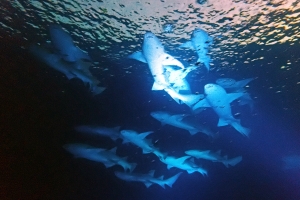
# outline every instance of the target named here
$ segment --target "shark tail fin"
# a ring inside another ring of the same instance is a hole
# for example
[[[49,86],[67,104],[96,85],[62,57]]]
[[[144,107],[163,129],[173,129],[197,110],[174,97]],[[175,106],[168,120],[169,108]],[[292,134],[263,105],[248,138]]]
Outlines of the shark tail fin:
[[[163,185],[166,184],[170,187],[172,187],[172,186],[176,181],[178,178],[182,173],[181,171],[180,173],[178,173],[175,175],[167,179],[161,184],[159,185]]]
[[[227,160],[222,163],[228,168],[230,166],[228,165],[233,166],[234,166],[240,162],[242,161],[242,156],[240,156],[230,159]]]
[[[251,131],[250,129],[244,127],[240,124],[239,120],[236,120],[230,123],[230,125],[234,127],[238,132],[245,136],[249,137],[249,135]]]

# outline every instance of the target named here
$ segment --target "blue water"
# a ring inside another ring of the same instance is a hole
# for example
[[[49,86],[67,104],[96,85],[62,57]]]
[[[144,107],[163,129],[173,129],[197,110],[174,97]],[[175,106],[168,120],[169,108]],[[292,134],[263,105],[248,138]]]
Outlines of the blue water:
[[[90,70],[107,89],[101,95],[93,96],[79,79],[69,80],[62,74],[42,63],[28,52],[27,47],[37,41],[28,41],[7,32],[1,29],[0,46],[1,73],[0,89],[1,113],[0,130],[1,140],[0,163],[0,199],[101,199],[192,200],[234,200],[245,199],[254,200],[258,199],[295,200],[300,199],[300,167],[298,157],[291,157],[289,167],[285,167],[283,157],[300,155],[300,123],[299,84],[295,85],[299,80],[300,69],[294,64],[288,72],[280,69],[289,60],[297,60],[299,56],[299,45],[275,44],[269,50],[267,46],[254,44],[244,47],[243,52],[254,52],[265,47],[269,51],[260,51],[255,57],[263,56],[264,59],[253,62],[250,67],[244,63],[244,60],[228,59],[227,63],[235,63],[239,67],[234,70],[223,68],[206,73],[201,69],[188,75],[187,79],[191,86],[193,92],[203,93],[204,84],[213,82],[220,77],[229,77],[238,80],[255,77],[247,90],[254,99],[254,111],[250,110],[248,106],[239,106],[237,102],[232,102],[232,109],[245,127],[251,128],[250,138],[244,137],[231,127],[217,127],[218,117],[210,108],[195,116],[194,120],[205,121],[219,136],[215,141],[202,134],[190,135],[187,131],[168,126],[163,126],[149,115],[151,111],[161,110],[177,113],[190,113],[189,108],[185,105],[179,105],[163,91],[151,91],[153,81],[146,64],[124,58],[118,61],[106,58],[103,51],[88,51],[93,60],[101,63],[97,65],[101,70],[95,68]],[[128,156],[128,161],[138,163],[135,172],[146,173],[155,168],[155,177],[161,176],[170,177],[182,170],[174,168],[169,170],[154,154],[142,154],[141,149],[129,144],[124,146],[119,139],[116,143],[109,139],[98,136],[80,134],[74,131],[74,127],[82,124],[112,127],[119,126],[123,129],[132,129],[138,132],[155,131],[150,137],[161,151],[180,157],[185,150],[194,148],[220,150],[231,157],[243,156],[242,162],[233,167],[225,168],[222,164],[195,160],[209,172],[207,178],[198,173],[189,174],[185,171],[172,187],[164,189],[155,184],[147,189],[143,183],[135,182],[127,182],[119,179],[114,175],[114,171],[123,171],[119,165],[107,169],[103,164],[81,159],[76,159],[61,147],[67,143],[80,142],[107,149],[117,146],[117,154],[122,157]],[[280,93],[269,87],[283,86]],[[223,64],[217,60],[213,64],[217,68]],[[168,52],[178,56],[181,52],[169,50]],[[133,66],[128,74],[124,66]],[[130,46],[131,43],[123,42],[122,46]],[[275,61],[273,55],[278,55]],[[108,66],[108,71],[102,70]],[[29,35],[34,33],[25,32]]]

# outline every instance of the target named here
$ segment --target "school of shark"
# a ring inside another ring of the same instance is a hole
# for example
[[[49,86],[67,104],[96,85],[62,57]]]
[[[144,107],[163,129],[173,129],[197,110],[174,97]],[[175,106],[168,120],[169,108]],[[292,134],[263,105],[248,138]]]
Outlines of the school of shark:
[[[212,109],[219,119],[215,127],[232,126],[236,134],[241,134],[241,137],[250,137],[250,128],[243,126],[241,121],[232,114],[231,105],[235,100],[241,105],[247,105],[253,110],[253,100],[245,87],[255,78],[248,78],[241,80],[235,80],[231,78],[220,78],[211,83],[204,84],[204,94],[193,93],[189,83],[186,78],[189,73],[201,67],[209,74],[211,59],[209,48],[213,43],[213,39],[204,29],[196,28],[192,33],[190,41],[185,42],[177,48],[194,50],[198,57],[197,63],[187,66],[173,56],[166,52],[164,46],[155,34],[149,31],[145,32],[141,46],[141,51],[134,52],[125,59],[133,59],[144,63],[148,65],[153,81],[152,91],[159,90],[170,96],[179,105],[184,104],[189,107],[191,113],[173,113],[158,109],[152,111],[149,115],[163,124],[185,130],[191,137],[196,134],[204,134],[213,140],[216,136],[209,126],[201,123],[192,123],[187,116],[192,115],[201,115],[202,109]],[[165,186],[172,187],[176,182],[182,173],[192,174],[197,172],[204,176],[209,176],[209,171],[200,164],[202,160],[221,163],[226,167],[233,167],[243,161],[241,156],[234,157],[226,155],[222,150],[217,151],[202,148],[182,150],[182,157],[176,157],[170,152],[162,152],[151,139],[152,130],[140,133],[134,130],[123,129],[119,126],[115,127],[95,126],[85,124],[74,127],[76,131],[82,134],[91,134],[109,138],[114,141],[121,140],[123,145],[130,144],[141,149],[143,154],[153,154],[159,162],[164,163],[167,169],[174,168],[180,169],[179,173],[167,178],[163,176],[155,177],[155,169],[143,174],[135,172],[135,167],[140,164],[128,162],[126,157],[117,156],[117,147],[106,149],[83,143],[72,143],[66,144],[62,147],[76,158],[80,158],[102,163],[107,168],[117,165],[122,167],[124,171],[115,171],[115,176],[125,181],[131,181],[143,183],[148,188],[155,183],[165,189]],[[52,42],[48,45],[31,45],[29,51],[38,59],[50,67],[64,74],[69,80],[75,78],[80,79],[87,87],[93,95],[100,95],[106,88],[101,86],[100,82],[90,71],[92,61],[89,54],[75,45],[69,33],[62,27],[58,25],[49,25],[49,35]]]

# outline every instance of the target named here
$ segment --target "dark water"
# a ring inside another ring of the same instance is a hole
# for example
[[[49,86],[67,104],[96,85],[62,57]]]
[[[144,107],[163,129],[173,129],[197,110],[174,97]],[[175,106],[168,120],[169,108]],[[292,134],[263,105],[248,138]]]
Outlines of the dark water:
[[[199,118],[203,117],[215,131],[220,131],[220,137],[215,141],[211,141],[204,135],[199,134],[191,136],[184,131],[168,126],[163,127],[148,114],[152,111],[161,109],[179,113],[188,112],[188,107],[176,104],[168,95],[160,91],[151,91],[152,83],[150,76],[137,68],[128,75],[123,77],[124,71],[121,66],[108,60],[104,62],[114,75],[106,78],[104,84],[107,89],[103,94],[93,97],[79,80],[68,80],[61,74],[35,59],[26,50],[19,48],[24,44],[16,38],[10,39],[4,37],[1,42],[1,79],[0,83],[1,107],[1,156],[0,167],[1,199],[198,199],[250,199],[300,199],[300,173],[299,168],[284,171],[282,157],[290,155],[299,155],[300,128],[299,119],[299,88],[294,87],[294,82],[298,80],[300,69],[296,66],[284,73],[278,69],[289,55],[299,56],[298,46],[275,46],[264,55],[265,59],[257,62],[250,68],[242,68],[236,72],[222,71],[226,76],[238,79],[256,77],[248,91],[255,99],[255,108],[252,113],[247,106],[239,106],[233,102],[233,112],[241,113],[239,117],[245,126],[252,129],[250,138],[244,138],[231,127],[216,128],[218,119],[212,110],[205,110]],[[169,177],[180,171],[179,169],[168,169],[153,155],[143,155],[139,149],[131,145],[122,145],[100,137],[87,137],[76,133],[72,128],[79,124],[91,124],[111,127],[119,125],[123,129],[131,129],[141,132],[154,130],[153,139],[159,139],[156,145],[163,151],[171,151],[173,155],[182,156],[182,151],[188,148],[220,149],[232,156],[243,155],[243,161],[234,167],[226,168],[220,163],[203,162],[203,166],[208,169],[208,178],[197,173],[191,174],[183,173],[172,188],[163,189],[157,185],[146,188],[143,183],[126,182],[115,177],[114,171],[123,169],[118,165],[107,169],[100,163],[72,158],[62,147],[65,143],[81,142],[110,149],[117,144],[119,157],[128,155],[129,162],[138,162],[137,172],[146,173],[152,169],[156,169],[155,176]],[[203,85],[220,77],[217,71],[203,77],[198,74],[188,78],[192,85],[193,90],[203,92]],[[285,86],[279,94],[268,88],[280,82]],[[268,63],[273,54],[281,54],[272,67]],[[135,61],[125,60],[122,65],[136,63]],[[249,51],[254,51],[259,46],[249,46]],[[139,64],[141,68],[147,65]]]

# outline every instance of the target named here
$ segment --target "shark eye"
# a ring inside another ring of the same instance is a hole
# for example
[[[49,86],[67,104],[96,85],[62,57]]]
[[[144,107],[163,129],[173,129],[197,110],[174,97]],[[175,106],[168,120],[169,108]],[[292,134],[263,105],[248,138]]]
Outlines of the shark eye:
[[[166,57],[166,59],[169,59],[169,57]]]

